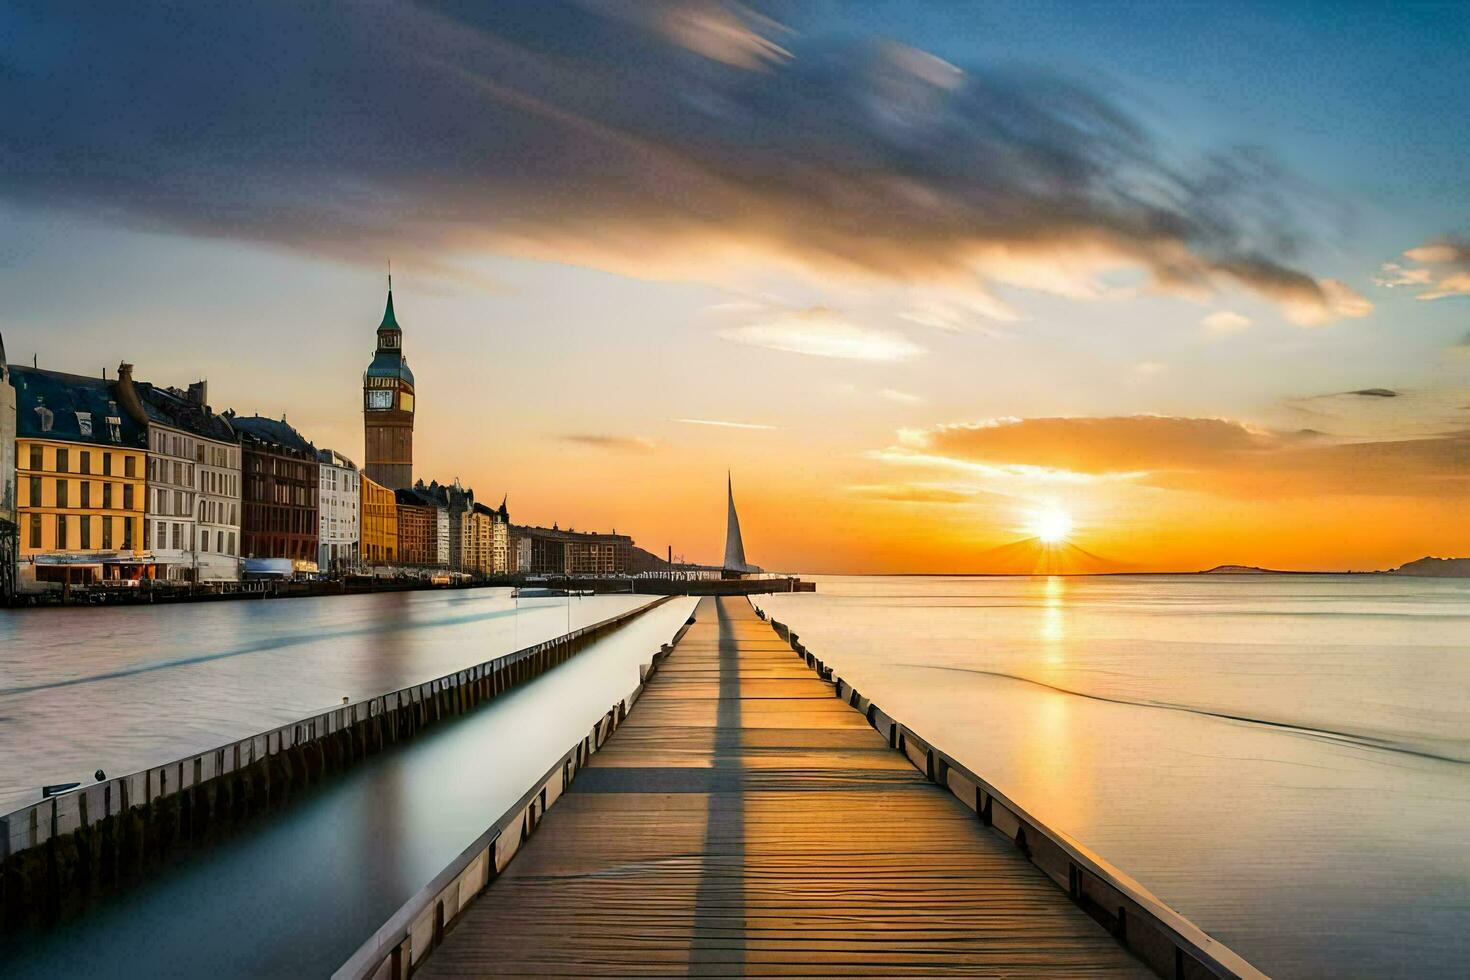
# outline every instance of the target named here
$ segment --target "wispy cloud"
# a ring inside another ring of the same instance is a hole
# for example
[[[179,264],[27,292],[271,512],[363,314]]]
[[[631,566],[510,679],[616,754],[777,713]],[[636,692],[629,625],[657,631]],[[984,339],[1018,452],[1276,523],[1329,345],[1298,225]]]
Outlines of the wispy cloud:
[[[885,388],[878,392],[879,396],[887,400],[902,404],[921,404],[926,400],[923,396],[901,390],[889,388]]]
[[[561,441],[587,447],[618,453],[645,454],[653,452],[657,447],[657,443],[651,439],[639,436],[634,437],[600,434],[571,433],[558,436]]]
[[[998,495],[984,494],[978,489],[945,484],[911,483],[877,484],[853,485],[846,488],[849,493],[864,498],[896,503],[953,505],[973,503],[982,496],[989,497]]]
[[[777,426],[767,424],[708,419],[688,418],[674,418],[674,422],[686,424],[748,430],[777,430]]]
[[[1199,322],[1208,331],[1215,334],[1226,334],[1238,332],[1251,326],[1253,322],[1249,317],[1232,311],[1220,310],[1207,315]]]
[[[1412,265],[1396,262],[1387,262],[1381,268],[1383,274],[1374,280],[1378,285],[1391,288],[1403,287],[1418,290],[1418,299],[1429,301],[1455,296],[1470,295],[1470,241],[1458,238],[1445,238],[1406,250],[1403,255]]]
[[[1302,323],[1362,315],[1368,301],[1295,265],[1300,243],[1314,234],[1307,189],[1258,151],[1213,150],[1196,156],[1161,141],[1129,99],[1092,79],[1076,80],[1039,67],[958,64],[879,38],[794,33],[738,3],[598,3],[546,0],[535,4],[356,4],[36,5],[26,16],[26,32],[67,42],[6,67],[6,146],[26,148],[0,167],[0,199],[158,229],[271,244],[377,264],[387,251],[429,268],[489,250],[558,259],[645,276],[666,274],[725,280],[735,262],[798,268],[825,279],[835,272],[906,283],[1007,283],[1087,298],[1119,294],[1099,272],[1129,269],[1150,290],[1193,295],[1239,284],[1282,305]],[[1013,311],[994,303],[973,313],[1005,320]]]
[[[1354,441],[1313,432],[1266,429],[1229,419],[1162,416],[1032,418],[945,425],[905,435],[900,446],[883,451],[888,461],[951,465],[1005,475],[1026,467],[1055,481],[1060,473],[1083,477],[1121,479],[1163,489],[1186,490],[1244,499],[1295,497],[1319,495],[1433,497],[1462,495],[1470,490],[1470,431],[1457,431],[1429,437]]]
[[[783,312],[763,321],[719,330],[716,334],[724,339],[745,345],[821,357],[870,361],[901,361],[923,354],[925,350],[899,333],[857,325],[823,306],[804,310]]]

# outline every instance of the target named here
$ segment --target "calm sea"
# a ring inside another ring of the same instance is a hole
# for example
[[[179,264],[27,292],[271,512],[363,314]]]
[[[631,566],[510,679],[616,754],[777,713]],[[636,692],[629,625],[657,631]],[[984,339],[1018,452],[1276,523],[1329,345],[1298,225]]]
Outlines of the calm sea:
[[[1470,952],[1470,582],[1382,576],[1188,576],[1103,577],[817,577],[818,593],[761,597],[758,602],[875,701],[1039,816],[1088,845],[1268,974],[1286,977],[1465,976]]]
[[[345,696],[355,701],[423,682],[648,603],[651,597],[622,595],[516,600],[503,588],[182,605],[0,611],[0,813],[37,799],[41,784],[90,780],[99,767],[111,777],[166,762],[339,705]]]

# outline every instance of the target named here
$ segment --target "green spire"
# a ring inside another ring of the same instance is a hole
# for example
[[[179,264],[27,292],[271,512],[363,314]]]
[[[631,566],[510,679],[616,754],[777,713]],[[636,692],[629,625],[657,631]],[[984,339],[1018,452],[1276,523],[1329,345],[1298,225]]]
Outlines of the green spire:
[[[390,330],[401,331],[401,328],[397,322],[394,310],[390,272],[388,276],[388,291],[384,315],[378,331]]]

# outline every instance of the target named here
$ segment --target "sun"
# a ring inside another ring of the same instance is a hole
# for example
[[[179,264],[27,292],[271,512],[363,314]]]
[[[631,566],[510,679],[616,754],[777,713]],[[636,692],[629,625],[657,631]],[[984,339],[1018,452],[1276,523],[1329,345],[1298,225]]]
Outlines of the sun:
[[[1073,531],[1073,521],[1067,513],[1054,507],[1039,512],[1032,518],[1030,529],[1035,537],[1045,544],[1058,544],[1067,540]]]

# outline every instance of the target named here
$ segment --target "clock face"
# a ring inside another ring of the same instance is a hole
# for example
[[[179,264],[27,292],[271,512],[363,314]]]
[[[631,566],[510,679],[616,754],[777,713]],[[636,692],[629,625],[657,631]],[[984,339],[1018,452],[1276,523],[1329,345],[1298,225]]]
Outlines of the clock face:
[[[370,409],[390,409],[392,406],[393,392],[390,390],[370,390],[367,394],[367,407]]]

